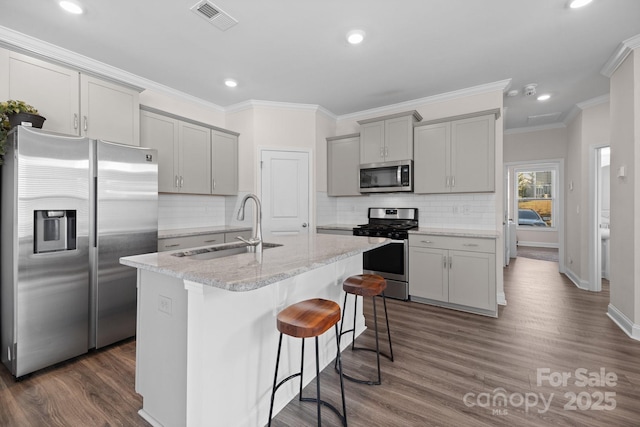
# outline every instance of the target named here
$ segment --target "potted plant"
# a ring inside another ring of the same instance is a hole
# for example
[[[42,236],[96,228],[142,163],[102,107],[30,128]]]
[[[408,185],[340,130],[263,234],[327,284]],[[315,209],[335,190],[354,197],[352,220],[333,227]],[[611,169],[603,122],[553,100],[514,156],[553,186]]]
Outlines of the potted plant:
[[[6,146],[7,134],[11,128],[24,122],[28,122],[32,124],[32,127],[41,128],[45,118],[39,115],[37,109],[23,101],[15,100],[9,100],[4,102],[0,102],[0,165],[3,164],[2,156],[6,153]]]

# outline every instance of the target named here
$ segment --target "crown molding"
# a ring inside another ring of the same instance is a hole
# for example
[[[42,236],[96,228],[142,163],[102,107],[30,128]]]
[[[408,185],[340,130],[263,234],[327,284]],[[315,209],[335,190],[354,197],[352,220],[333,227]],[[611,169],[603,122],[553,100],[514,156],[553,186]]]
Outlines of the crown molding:
[[[610,98],[609,93],[601,96],[593,98],[589,100],[584,101],[573,106],[571,110],[562,121],[567,127],[570,124],[580,112],[586,109],[591,108],[604,103],[609,102]]]
[[[336,120],[338,117],[325,108],[319,105],[313,104],[305,104],[282,102],[273,101],[253,100],[253,99],[228,106],[224,109],[226,113],[236,113],[245,110],[259,107],[268,108],[293,110],[308,111],[324,114],[333,119]]]
[[[466,97],[497,91],[504,92],[505,88],[511,84],[511,79],[507,79],[491,83],[480,85],[436,95],[403,102],[386,106],[338,116],[336,120],[351,120],[364,116],[385,115],[403,109],[411,110],[423,105],[453,100]]]
[[[563,123],[555,123],[551,124],[519,128],[505,129],[503,132],[504,135],[520,134],[525,133],[540,131],[548,130],[561,129],[565,129],[566,125]]]
[[[42,59],[111,81],[131,87],[141,92],[146,89],[152,90],[212,109],[221,112],[226,111],[220,106],[196,97],[114,67],[52,44],[15,31],[0,25],[0,45],[12,50]]]
[[[607,62],[601,70],[601,74],[609,78],[610,78],[617,69],[631,52],[635,49],[640,47],[640,34],[623,41],[620,45],[619,45],[614,53]]]
[[[575,105],[580,109],[583,110],[608,102],[609,102],[610,98],[610,94],[606,94],[601,96],[597,97],[581,102]]]

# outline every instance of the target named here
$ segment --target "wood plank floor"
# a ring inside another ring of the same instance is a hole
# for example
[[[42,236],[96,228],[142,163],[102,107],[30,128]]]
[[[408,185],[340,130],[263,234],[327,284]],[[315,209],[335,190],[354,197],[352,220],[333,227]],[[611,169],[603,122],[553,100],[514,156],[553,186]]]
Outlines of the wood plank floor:
[[[380,426],[640,426],[640,343],[629,338],[605,315],[610,295],[606,283],[602,293],[582,292],[557,272],[556,263],[518,257],[505,271],[505,289],[508,305],[500,308],[500,318],[494,319],[419,304],[388,300],[395,362],[382,358],[383,385],[369,386],[346,382],[349,426]],[[0,426],[149,426],[137,414],[141,400],[134,390],[135,341],[131,340],[37,373],[16,382],[4,367],[0,367]],[[293,401],[274,418],[273,426],[315,426],[315,405]],[[344,352],[345,370],[375,376],[375,354],[348,351]],[[616,385],[579,387],[574,371],[582,368],[588,373],[599,373],[601,368],[617,376]],[[321,373],[323,396],[334,403],[340,402],[337,376],[331,367]],[[551,386],[547,380],[538,385],[537,370],[546,368],[554,378],[557,373],[571,373],[566,385]],[[358,339],[358,345],[372,345],[373,333],[370,329]],[[323,411],[323,425],[339,425],[330,411]],[[616,393],[598,404],[603,408],[616,407],[611,410],[590,410],[605,393]],[[508,398],[505,406],[493,405],[493,400],[501,391]],[[371,303],[364,306],[368,325],[372,325]],[[315,380],[303,391],[307,395],[315,393]],[[530,405],[527,409],[522,402],[527,399]],[[542,399],[550,404],[547,410]]]

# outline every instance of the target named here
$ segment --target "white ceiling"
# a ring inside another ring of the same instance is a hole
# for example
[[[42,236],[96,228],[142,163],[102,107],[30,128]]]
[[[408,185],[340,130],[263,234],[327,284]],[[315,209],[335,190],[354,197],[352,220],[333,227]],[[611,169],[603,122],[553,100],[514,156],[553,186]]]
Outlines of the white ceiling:
[[[608,94],[610,82],[600,71],[623,41],[640,34],[640,0],[598,0],[579,10],[568,9],[566,0],[252,0],[213,0],[214,4],[237,20],[238,24],[223,32],[189,10],[198,0],[77,0],[87,11],[81,16],[68,15],[57,6],[58,0],[21,0],[2,2],[0,26],[28,35],[226,108],[248,100],[260,100],[319,105],[338,116],[510,79],[511,88],[521,91],[519,96],[505,99],[505,123],[507,130],[564,121],[575,105]],[[543,103],[521,94],[527,83],[538,83],[537,93],[551,93],[552,99]],[[345,34],[356,27],[367,32],[364,43],[356,47],[346,44]],[[223,85],[224,78],[235,78],[240,85],[232,90]],[[528,116],[542,116],[530,121]]]

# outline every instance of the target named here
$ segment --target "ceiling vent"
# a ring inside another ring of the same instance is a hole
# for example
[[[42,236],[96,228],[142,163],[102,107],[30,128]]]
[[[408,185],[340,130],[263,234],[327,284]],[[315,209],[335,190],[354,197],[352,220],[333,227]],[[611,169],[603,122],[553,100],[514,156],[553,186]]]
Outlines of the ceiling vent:
[[[539,115],[529,116],[528,115],[527,122],[529,126],[538,126],[545,125],[557,122],[562,113],[560,112],[555,112],[553,113]]]
[[[217,6],[206,0],[196,3],[191,9],[194,13],[207,21],[222,31],[225,31],[238,23],[239,22],[223,11]]]

